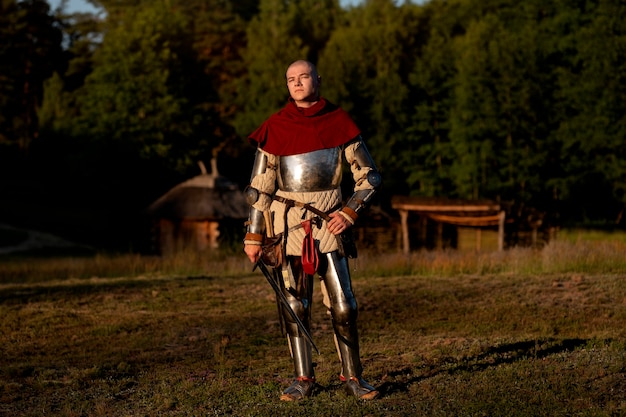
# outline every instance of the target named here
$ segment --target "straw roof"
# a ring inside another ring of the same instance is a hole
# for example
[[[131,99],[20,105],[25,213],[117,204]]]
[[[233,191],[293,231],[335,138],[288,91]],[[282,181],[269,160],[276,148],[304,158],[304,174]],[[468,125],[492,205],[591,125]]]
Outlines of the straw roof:
[[[201,174],[175,186],[148,207],[148,213],[152,216],[161,218],[197,220],[243,219],[247,218],[249,207],[242,192],[235,183],[218,174],[215,158],[211,161],[212,171],[209,175],[203,163],[199,162]]]

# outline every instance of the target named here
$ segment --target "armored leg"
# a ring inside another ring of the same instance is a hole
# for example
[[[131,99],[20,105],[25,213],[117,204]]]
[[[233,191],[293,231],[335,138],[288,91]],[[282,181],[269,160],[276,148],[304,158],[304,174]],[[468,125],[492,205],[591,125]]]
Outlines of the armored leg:
[[[352,291],[351,282],[347,260],[335,251],[326,254],[322,276],[323,285],[326,293],[325,302],[330,313],[335,334],[335,339],[338,353],[342,366],[341,379],[346,382],[346,390],[351,394],[362,399],[372,399],[378,396],[379,392],[362,379],[362,369],[360,358],[357,323],[358,309],[357,303]]]
[[[315,386],[315,381],[311,350],[311,346],[307,339],[302,335],[291,316],[283,312],[283,317],[291,354],[294,364],[294,382],[285,390],[281,396],[281,400],[286,401],[296,401],[311,395]],[[292,309],[305,326],[307,330],[310,328],[310,306],[312,294],[313,277],[303,273],[297,258],[290,259],[290,261],[296,281],[296,288],[289,291],[285,289],[283,289]]]

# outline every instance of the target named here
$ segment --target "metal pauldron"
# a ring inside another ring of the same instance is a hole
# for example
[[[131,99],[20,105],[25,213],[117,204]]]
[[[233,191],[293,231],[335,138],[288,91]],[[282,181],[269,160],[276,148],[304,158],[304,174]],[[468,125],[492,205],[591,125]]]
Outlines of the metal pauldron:
[[[340,186],[342,174],[341,166],[342,148],[336,147],[337,148],[326,149],[295,155],[285,156],[281,156],[278,161],[277,179],[280,190],[291,192],[310,192],[335,189]]]

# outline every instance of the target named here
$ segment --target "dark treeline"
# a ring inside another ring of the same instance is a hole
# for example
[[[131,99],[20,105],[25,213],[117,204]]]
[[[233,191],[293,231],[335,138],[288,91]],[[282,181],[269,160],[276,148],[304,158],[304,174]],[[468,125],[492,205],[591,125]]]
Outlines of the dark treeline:
[[[104,225],[132,223],[136,214],[177,182],[199,173],[197,163],[217,156],[220,173],[244,185],[249,177],[252,151],[245,138],[264,118],[282,106],[288,96],[283,77],[287,63],[302,57],[317,63],[323,78],[322,94],[347,109],[362,129],[386,182],[378,203],[386,209],[392,194],[472,199],[485,198],[501,201],[521,213],[528,208],[546,213],[564,223],[620,225],[626,197],[626,3],[620,0],[432,0],[423,4],[368,0],[356,7],[342,8],[337,0],[98,0],[102,13],[68,15],[63,8],[54,11],[42,0],[0,0],[0,171],[4,179],[22,179],[44,193],[41,209],[69,204],[91,209],[91,220],[109,233],[124,233]]]

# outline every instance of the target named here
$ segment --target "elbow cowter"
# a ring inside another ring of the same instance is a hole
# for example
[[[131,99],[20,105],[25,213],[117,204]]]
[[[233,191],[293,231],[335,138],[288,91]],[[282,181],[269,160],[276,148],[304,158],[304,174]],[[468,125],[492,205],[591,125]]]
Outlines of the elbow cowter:
[[[349,216],[352,220],[356,220],[360,211],[366,207],[382,184],[382,178],[363,140],[360,138],[346,148],[346,157],[350,161],[353,178],[355,182],[355,190],[342,211]]]

